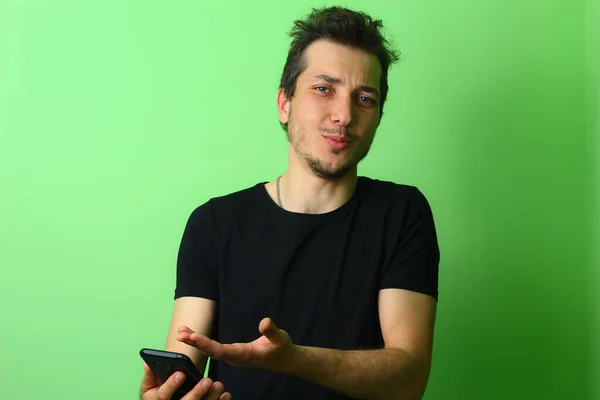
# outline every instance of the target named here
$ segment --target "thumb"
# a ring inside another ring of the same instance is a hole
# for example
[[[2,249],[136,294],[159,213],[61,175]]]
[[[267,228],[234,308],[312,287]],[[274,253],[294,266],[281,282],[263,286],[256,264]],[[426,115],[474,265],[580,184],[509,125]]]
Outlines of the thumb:
[[[159,383],[155,376],[150,369],[146,363],[144,363],[143,366],[145,372],[141,383],[141,389],[142,393],[144,393],[159,386]]]
[[[272,342],[276,344],[281,344],[284,340],[284,332],[277,327],[273,321],[269,318],[264,318],[261,322],[259,326],[259,331],[265,336]]]

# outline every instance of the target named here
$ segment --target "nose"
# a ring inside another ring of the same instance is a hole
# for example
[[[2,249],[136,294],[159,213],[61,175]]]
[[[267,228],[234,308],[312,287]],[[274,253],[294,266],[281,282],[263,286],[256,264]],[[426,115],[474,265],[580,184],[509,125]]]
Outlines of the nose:
[[[354,106],[352,100],[349,96],[339,96],[334,102],[332,106],[331,115],[331,119],[334,124],[339,125],[345,127],[351,125],[354,121]]]

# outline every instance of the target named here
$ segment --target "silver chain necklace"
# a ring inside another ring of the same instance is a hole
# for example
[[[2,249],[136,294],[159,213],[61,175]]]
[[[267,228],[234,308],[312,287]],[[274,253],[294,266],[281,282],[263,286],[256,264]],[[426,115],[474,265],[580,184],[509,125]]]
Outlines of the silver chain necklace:
[[[279,176],[276,181],[276,187],[277,201],[280,208],[283,208],[280,195],[280,180],[281,176]]]

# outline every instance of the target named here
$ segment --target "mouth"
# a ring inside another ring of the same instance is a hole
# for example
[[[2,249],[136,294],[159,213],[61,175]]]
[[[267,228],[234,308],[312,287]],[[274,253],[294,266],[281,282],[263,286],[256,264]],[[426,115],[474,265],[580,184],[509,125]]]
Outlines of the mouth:
[[[334,136],[322,136],[327,142],[331,147],[338,149],[343,149],[349,147],[352,143],[350,140],[343,136],[340,136],[336,135]]]

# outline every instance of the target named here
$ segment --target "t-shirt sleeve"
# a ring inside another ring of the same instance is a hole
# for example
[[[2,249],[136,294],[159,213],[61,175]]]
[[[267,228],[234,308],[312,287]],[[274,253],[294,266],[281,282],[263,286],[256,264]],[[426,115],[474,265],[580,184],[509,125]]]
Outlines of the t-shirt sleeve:
[[[383,273],[379,289],[390,288],[399,288],[427,294],[438,300],[438,277],[440,256],[438,242],[432,211],[427,200],[418,188],[412,187],[411,194],[404,212],[405,218],[399,225],[400,232],[396,237],[391,258]]]
[[[177,260],[176,284],[174,296],[175,299],[185,296],[201,297],[216,301],[218,297],[218,248],[212,221],[209,201],[194,210],[189,217],[180,243]]]

